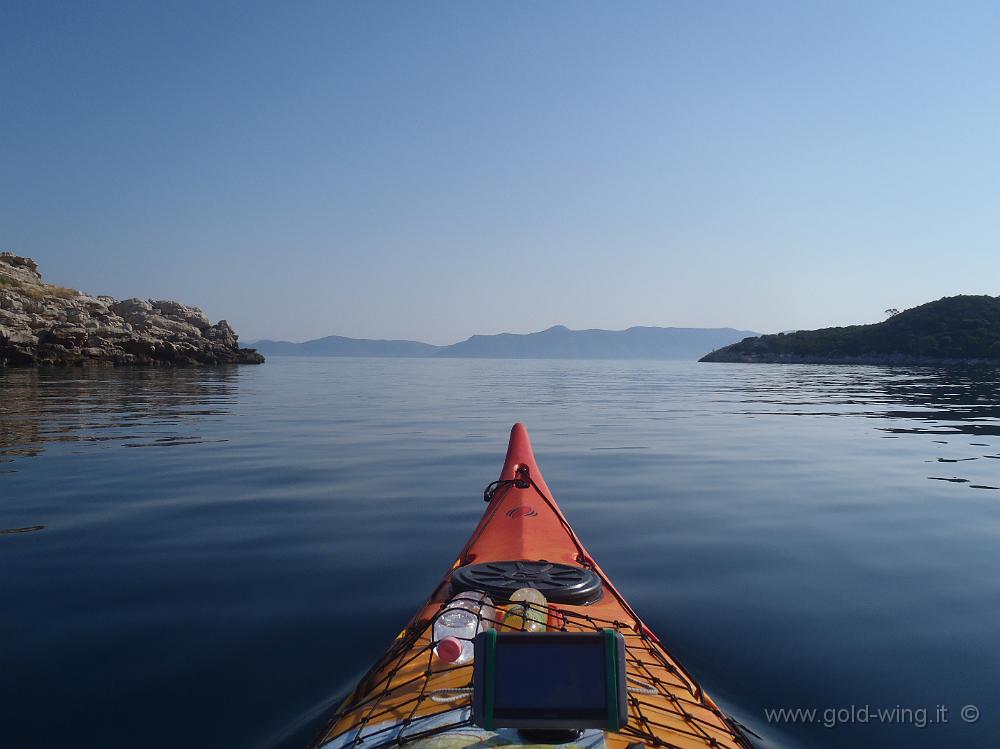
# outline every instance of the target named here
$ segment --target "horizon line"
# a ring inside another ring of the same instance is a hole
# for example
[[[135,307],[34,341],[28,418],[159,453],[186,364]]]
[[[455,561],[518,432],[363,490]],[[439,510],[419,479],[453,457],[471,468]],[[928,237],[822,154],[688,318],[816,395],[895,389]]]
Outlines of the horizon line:
[[[555,324],[543,329],[520,333],[505,331],[494,333],[475,333],[465,338],[450,343],[434,344],[419,340],[406,338],[371,338],[331,334],[299,341],[269,338],[253,338],[246,341],[247,345],[264,342],[273,343],[283,343],[297,345],[333,338],[358,341],[368,341],[388,343],[414,343],[437,348],[445,348],[478,337],[492,337],[505,335],[514,336],[528,336],[560,329],[573,333],[582,332],[599,332],[622,333],[638,329],[711,331],[721,331],[728,330],[749,333],[755,336],[764,335],[758,331],[728,326],[697,327],[693,326],[651,325],[635,325],[620,329],[598,328],[580,328],[574,329],[562,324]]]

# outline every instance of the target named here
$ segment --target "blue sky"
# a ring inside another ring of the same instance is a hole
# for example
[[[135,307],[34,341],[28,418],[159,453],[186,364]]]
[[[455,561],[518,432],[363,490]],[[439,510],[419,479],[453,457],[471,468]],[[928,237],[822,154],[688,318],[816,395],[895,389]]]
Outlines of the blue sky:
[[[551,326],[622,328],[634,325],[729,326],[769,331],[878,320],[886,306],[902,308],[954,293],[1000,292],[1000,3],[736,2],[605,3],[559,2],[76,3],[4,2],[0,12],[0,247],[37,258],[48,280],[115,296],[169,297],[201,305],[213,319],[227,317],[246,340],[265,337],[301,340],[328,334],[451,342],[475,333],[536,330]]]

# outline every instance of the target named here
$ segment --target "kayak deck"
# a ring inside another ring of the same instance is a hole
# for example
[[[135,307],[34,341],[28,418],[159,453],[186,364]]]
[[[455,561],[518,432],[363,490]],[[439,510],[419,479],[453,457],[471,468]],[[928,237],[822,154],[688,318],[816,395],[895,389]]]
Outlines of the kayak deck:
[[[474,534],[430,598],[338,709],[314,745],[323,749],[376,748],[404,745],[425,749],[461,749],[468,747],[532,745],[512,729],[483,730],[472,724],[471,708],[472,664],[446,664],[434,654],[433,623],[446,604],[477,565],[484,565],[487,582],[494,570],[515,569],[511,580],[492,580],[493,590],[487,590],[502,607],[504,588],[531,586],[544,590],[548,578],[564,576],[575,582],[585,577],[599,583],[583,593],[589,600],[564,603],[553,599],[543,608],[550,629],[574,632],[613,628],[625,638],[629,723],[618,732],[591,729],[564,747],[625,749],[634,744],[682,749],[710,747],[752,748],[752,744],[667,651],[638,617],[585,550],[552,498],[535,462],[525,428],[519,424],[514,426],[503,471],[487,496],[489,504]],[[511,562],[536,563],[510,566]],[[504,617],[498,607],[496,619]]]

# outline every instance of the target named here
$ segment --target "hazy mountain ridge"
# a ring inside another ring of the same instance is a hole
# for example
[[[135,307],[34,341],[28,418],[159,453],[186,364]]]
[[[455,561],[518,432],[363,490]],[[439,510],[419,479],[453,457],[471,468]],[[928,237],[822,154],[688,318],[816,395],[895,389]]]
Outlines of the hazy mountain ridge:
[[[261,340],[254,343],[258,350],[269,355],[401,357],[417,358],[440,357],[586,359],[696,359],[707,352],[757,334],[753,332],[726,328],[635,327],[619,331],[595,329],[575,330],[559,325],[538,332],[525,334],[502,333],[491,335],[475,335],[463,341],[445,346],[436,346],[416,341],[359,339],[336,336],[329,336],[300,343],[281,341]]]
[[[257,342],[260,350],[265,350],[272,355],[321,356],[388,357],[409,358],[431,356],[442,347],[426,343],[404,340],[358,339],[340,336],[327,336],[322,338],[296,343],[285,341],[261,340]]]

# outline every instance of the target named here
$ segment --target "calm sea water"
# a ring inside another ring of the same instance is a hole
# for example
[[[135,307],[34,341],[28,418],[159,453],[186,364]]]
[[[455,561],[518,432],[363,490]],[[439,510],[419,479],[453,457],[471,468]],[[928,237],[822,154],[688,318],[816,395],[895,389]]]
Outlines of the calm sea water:
[[[313,359],[273,359],[265,366],[223,370],[0,372],[0,747],[220,747],[242,749],[303,746],[321,714],[377,657],[452,562],[484,508],[480,491],[499,472],[511,423],[527,423],[545,479],[588,548],[651,627],[735,716],[776,745],[794,747],[994,747],[1000,732],[1000,390],[996,371],[626,362]],[[817,708],[808,725],[767,717],[771,708]],[[978,722],[962,721],[967,704],[981,711]]]

